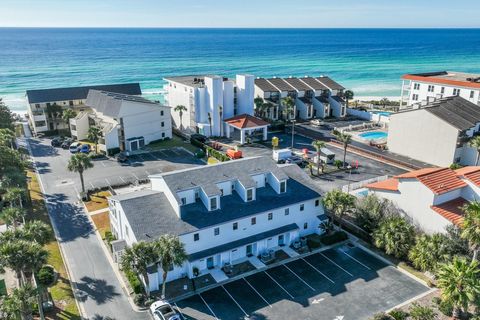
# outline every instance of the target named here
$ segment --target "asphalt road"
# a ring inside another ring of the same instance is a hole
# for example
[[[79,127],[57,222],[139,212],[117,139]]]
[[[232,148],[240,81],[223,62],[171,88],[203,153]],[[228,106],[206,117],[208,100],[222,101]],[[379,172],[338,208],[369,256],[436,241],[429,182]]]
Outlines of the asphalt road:
[[[128,301],[127,296],[108,261],[91,224],[82,206],[77,200],[76,196],[80,186],[78,174],[70,173],[66,168],[69,157],[68,151],[51,147],[48,139],[37,139],[29,138],[30,147],[39,173],[44,192],[46,197],[48,210],[59,242],[65,255],[66,262],[70,270],[72,284],[79,304],[87,319],[101,320],[107,316],[111,319],[124,320],[150,319],[148,312],[135,312]],[[160,172],[190,166],[193,160],[182,159],[183,163],[176,165],[168,160],[146,161],[141,166],[123,167],[114,162],[103,165],[96,162],[95,168],[87,171],[85,175],[85,180],[90,181],[106,179],[123,175],[139,174],[139,170],[150,170]]]

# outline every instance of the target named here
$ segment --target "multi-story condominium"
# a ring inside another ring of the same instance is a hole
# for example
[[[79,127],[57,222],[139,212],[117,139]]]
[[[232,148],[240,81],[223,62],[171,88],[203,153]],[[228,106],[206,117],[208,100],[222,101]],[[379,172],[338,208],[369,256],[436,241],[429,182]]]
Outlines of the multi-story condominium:
[[[263,253],[289,246],[303,236],[314,233],[319,234],[323,232],[321,225],[327,219],[321,201],[320,194],[315,190],[306,174],[297,165],[287,165],[279,166],[268,157],[255,157],[154,175],[150,176],[151,189],[127,194],[116,195],[109,198],[111,228],[117,239],[114,245],[115,256],[118,258],[124,248],[140,241],[150,241],[164,234],[177,235],[184,245],[189,259],[180,267],[175,267],[168,274],[167,281],[185,277],[193,278],[195,268],[201,274],[210,273],[216,278],[226,264],[235,264],[246,259],[254,259]],[[148,269],[150,290],[157,290],[162,281],[162,271],[157,265],[153,265]]]
[[[271,79],[259,78],[255,79],[255,97],[263,98],[269,107],[262,111],[263,115],[267,118],[274,120],[286,117],[304,119],[334,117],[340,118],[346,116],[346,109],[345,102],[342,98],[343,92],[345,88],[330,78],[325,76],[315,78],[311,77],[297,78],[292,77],[286,78],[269,78]],[[282,99],[291,96],[295,102],[294,112],[290,115],[285,114],[285,109],[282,103]]]
[[[154,141],[172,137],[172,128],[171,123],[170,108],[138,96],[128,95],[95,90],[89,90],[84,109],[74,118],[70,119],[70,129],[73,138],[80,140],[87,139],[89,128],[94,125],[102,130],[102,136],[99,142],[99,149],[110,154],[119,151],[134,151]]]
[[[89,89],[99,90],[131,95],[142,95],[139,83],[131,83],[129,84],[119,84],[62,88],[31,90],[26,90],[26,95],[28,103],[28,113],[29,121],[35,134],[42,132],[68,128],[68,124],[62,118],[62,113],[64,109],[71,108],[77,112],[81,112],[84,109]]]
[[[407,74],[402,77],[403,81],[402,85],[401,100],[401,106],[404,107],[405,101],[407,108],[414,105],[425,105],[439,98],[454,96],[459,96],[473,103],[480,105],[480,74],[471,74],[459,72],[445,71],[437,72],[414,74]]]
[[[473,166],[454,170],[447,168],[426,168],[399,175],[387,180],[367,185],[369,192],[390,200],[395,204],[419,227],[428,233],[445,232],[445,228],[450,225],[461,226],[463,219],[462,207],[469,202],[478,199],[480,195],[480,167]]]
[[[191,132],[200,133],[206,136],[225,136],[230,128],[224,121],[238,115],[248,115],[253,116],[254,109],[253,105],[254,93],[254,77],[251,75],[237,75],[235,79],[230,79],[215,75],[206,75],[204,76],[182,76],[165,78],[166,101],[168,105],[172,107],[172,117],[175,127]],[[187,111],[182,112],[182,118],[174,109],[177,105],[182,105],[186,107]]]
[[[468,142],[480,129],[480,106],[469,101],[459,96],[454,96],[435,101],[427,105],[391,114],[390,118],[387,144],[390,151],[434,165],[446,167],[454,163],[459,163],[463,165],[475,165],[477,153],[476,149],[471,147]]]

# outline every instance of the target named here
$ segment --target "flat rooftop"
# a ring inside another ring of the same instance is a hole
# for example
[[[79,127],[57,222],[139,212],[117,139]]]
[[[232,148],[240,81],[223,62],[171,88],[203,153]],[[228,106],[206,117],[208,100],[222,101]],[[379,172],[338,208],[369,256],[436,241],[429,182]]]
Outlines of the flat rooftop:
[[[450,71],[439,71],[438,72],[407,74],[403,76],[402,75],[402,79],[408,80],[421,81],[440,84],[453,85],[476,88],[480,88],[480,74],[466,73],[462,72]]]

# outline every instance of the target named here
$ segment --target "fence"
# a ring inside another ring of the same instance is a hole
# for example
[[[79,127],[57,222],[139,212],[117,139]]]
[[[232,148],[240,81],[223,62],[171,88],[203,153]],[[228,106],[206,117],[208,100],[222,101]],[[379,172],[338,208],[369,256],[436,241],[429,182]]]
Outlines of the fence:
[[[389,123],[389,117],[376,113],[348,108],[347,109],[347,114],[350,115],[369,121],[384,123]]]
[[[368,184],[387,180],[389,177],[388,175],[384,175],[384,176],[377,177],[361,181],[348,184],[349,185],[344,185],[342,188],[342,192],[347,193],[361,188]]]

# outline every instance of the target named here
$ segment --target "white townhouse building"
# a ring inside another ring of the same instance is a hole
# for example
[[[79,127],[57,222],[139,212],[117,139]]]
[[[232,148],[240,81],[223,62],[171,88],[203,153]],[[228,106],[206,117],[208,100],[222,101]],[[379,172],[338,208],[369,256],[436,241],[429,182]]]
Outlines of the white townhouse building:
[[[164,79],[167,83],[165,86],[167,105],[172,106],[171,113],[175,127],[194,133],[198,133],[208,136],[226,136],[228,130],[234,130],[225,124],[225,120],[229,119],[235,116],[246,115],[254,116],[254,76],[250,75],[237,75],[235,79],[230,79],[216,75],[199,75],[197,76],[183,76],[169,77]],[[177,105],[184,105],[188,111],[183,112],[181,120],[179,112],[173,110]]]
[[[175,267],[168,275],[167,282],[183,277],[193,278],[193,269],[197,267],[201,274],[209,273],[213,269],[219,270],[227,263],[234,264],[252,256],[257,256],[268,250],[290,245],[294,241],[305,235],[324,232],[320,227],[321,222],[327,219],[321,201],[320,195],[312,186],[307,175],[297,165],[287,165],[279,166],[268,157],[254,157],[165,173],[150,176],[151,189],[109,197],[110,217],[112,231],[118,239],[114,247],[119,250],[140,241],[150,241],[164,234],[176,234],[185,246],[189,259],[180,267]],[[162,271],[157,265],[152,265],[149,272],[150,290],[157,290],[162,283]]]
[[[119,151],[134,151],[154,141],[172,138],[172,130],[170,112],[170,108],[142,97],[95,90],[89,90],[84,109],[74,118],[70,119],[70,127],[72,135],[76,140],[80,140],[87,139],[88,131],[91,126],[96,126],[100,128],[103,135],[99,142],[99,148],[103,151],[109,154]]]
[[[139,83],[128,83],[126,84],[98,85],[90,86],[75,87],[29,90],[26,91],[26,95],[28,104],[28,115],[30,124],[35,134],[42,132],[68,128],[68,124],[63,121],[61,117],[61,113],[57,114],[53,114],[49,111],[52,107],[57,106],[62,110],[67,108],[71,108],[78,113],[85,109],[85,102],[90,89],[132,95],[140,96],[142,93]]]
[[[402,76],[401,107],[406,102],[407,108],[416,105],[424,105],[429,103],[436,99],[453,96],[459,96],[473,103],[480,105],[480,74],[474,74],[451,71],[436,72],[412,74],[407,74]]]
[[[464,165],[475,165],[477,153],[476,149],[471,147],[468,142],[473,136],[478,134],[480,129],[480,106],[469,101],[459,96],[454,96],[434,101],[427,105],[395,113],[390,116],[387,144],[390,151],[430,164],[443,167],[449,166],[453,163],[458,163]]]
[[[255,97],[262,98],[273,106],[264,112],[265,117],[274,120],[282,118],[283,108],[281,100],[289,96],[293,98],[295,102],[295,106],[294,117],[305,120],[316,118],[336,117],[339,118],[345,117],[346,113],[346,107],[345,102],[342,97],[345,88],[327,76],[316,77],[312,77],[294,78],[296,77],[282,78],[259,78],[255,79]]]
[[[471,166],[455,170],[448,168],[426,168],[399,175],[387,180],[367,185],[369,192],[390,200],[395,204],[419,227],[427,233],[444,233],[446,227],[453,224],[461,227],[463,219],[463,212],[461,208],[470,201],[478,200],[480,195],[480,167]]]

